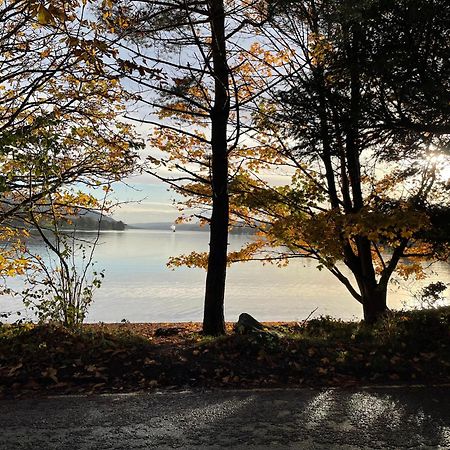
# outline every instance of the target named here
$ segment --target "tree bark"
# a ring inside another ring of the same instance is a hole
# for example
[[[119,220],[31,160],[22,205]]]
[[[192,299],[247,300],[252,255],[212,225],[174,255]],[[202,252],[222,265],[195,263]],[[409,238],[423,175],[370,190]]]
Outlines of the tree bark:
[[[387,286],[377,285],[378,286],[373,286],[366,290],[366,288],[362,294],[362,301],[363,305],[364,321],[369,324],[374,324],[381,318],[385,315],[388,310],[387,305]]]
[[[360,153],[360,132],[359,127],[361,119],[361,85],[359,59],[359,51],[361,36],[360,24],[354,23],[345,32],[347,43],[347,54],[350,73],[350,104],[348,121],[346,125],[346,132],[345,151],[352,198],[352,212],[360,212],[365,206],[362,189]],[[360,235],[355,237],[355,241],[357,249],[357,261],[349,266],[354,274],[360,290],[365,323],[374,324],[387,310],[386,300],[387,296],[387,284],[377,283],[376,275],[371,250],[371,242],[366,236]]]
[[[211,149],[212,153],[211,172],[212,194],[212,213],[210,225],[210,244],[206,282],[203,327],[203,334],[218,335],[225,333],[224,310],[224,301],[227,259],[229,212],[228,177],[228,152],[227,129],[230,109],[229,94],[229,72],[227,64],[225,29],[225,17],[223,0],[210,0],[209,4],[212,36],[211,48],[215,86],[214,103],[211,113]]]

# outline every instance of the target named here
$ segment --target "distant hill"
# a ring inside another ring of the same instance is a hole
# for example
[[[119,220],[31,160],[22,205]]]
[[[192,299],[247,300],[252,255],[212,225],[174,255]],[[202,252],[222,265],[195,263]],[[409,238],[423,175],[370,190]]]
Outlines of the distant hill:
[[[126,225],[123,221],[118,221],[112,218],[94,211],[82,211],[76,216],[71,216],[66,219],[62,219],[58,224],[59,228],[64,229],[74,229],[79,230],[94,231],[98,230],[100,225],[100,230],[112,230],[123,231],[126,229]],[[12,220],[8,221],[8,226],[19,228],[31,229],[34,227],[24,219],[18,218],[17,217]],[[41,225],[42,225],[44,229],[48,227],[51,228],[50,223],[42,221]]]
[[[77,216],[69,218],[71,223],[66,223],[62,225],[79,230],[98,230],[100,227],[100,230],[110,230],[123,231],[126,229],[126,225],[123,221],[118,221],[110,217],[104,215],[100,215],[98,212],[92,211],[83,211]]]

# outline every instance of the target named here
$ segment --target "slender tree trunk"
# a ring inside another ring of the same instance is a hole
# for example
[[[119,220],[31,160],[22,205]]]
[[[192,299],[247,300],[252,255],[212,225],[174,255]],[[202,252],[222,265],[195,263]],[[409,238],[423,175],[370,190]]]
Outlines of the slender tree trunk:
[[[211,46],[215,84],[215,90],[214,105],[211,112],[211,139],[212,161],[211,173],[212,191],[212,213],[210,225],[210,244],[206,282],[203,327],[203,333],[210,335],[219,335],[225,333],[224,311],[224,300],[227,260],[229,213],[228,178],[228,154],[227,127],[230,107],[229,98],[229,73],[227,63],[225,35],[225,18],[223,0],[210,0],[209,5],[211,17],[212,41]]]

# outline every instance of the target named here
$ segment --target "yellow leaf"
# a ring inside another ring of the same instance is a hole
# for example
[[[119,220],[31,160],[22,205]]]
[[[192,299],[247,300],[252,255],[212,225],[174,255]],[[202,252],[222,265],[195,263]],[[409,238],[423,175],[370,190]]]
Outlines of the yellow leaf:
[[[41,4],[40,3],[37,14],[37,18],[38,22],[42,25],[54,24],[54,19],[51,13]]]

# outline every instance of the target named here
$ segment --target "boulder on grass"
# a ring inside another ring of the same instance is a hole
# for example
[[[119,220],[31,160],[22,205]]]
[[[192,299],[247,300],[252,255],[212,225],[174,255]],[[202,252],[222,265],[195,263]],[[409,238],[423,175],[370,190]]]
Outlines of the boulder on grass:
[[[259,333],[263,332],[267,330],[267,328],[248,313],[242,313],[239,317],[238,322],[234,326],[234,331],[239,334],[244,334]]]

